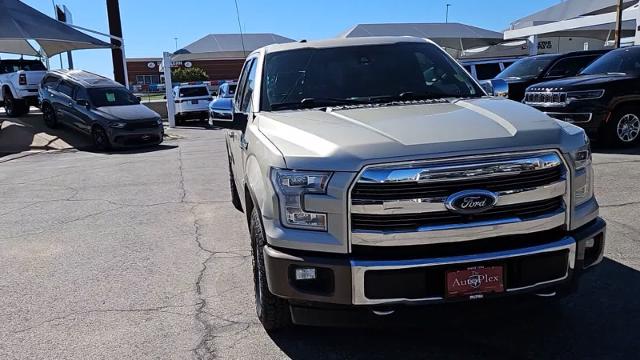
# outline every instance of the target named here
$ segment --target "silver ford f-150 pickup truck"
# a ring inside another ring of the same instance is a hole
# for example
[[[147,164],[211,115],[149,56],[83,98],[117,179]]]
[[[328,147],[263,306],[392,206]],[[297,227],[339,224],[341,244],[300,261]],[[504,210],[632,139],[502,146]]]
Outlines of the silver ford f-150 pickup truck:
[[[226,140],[229,159],[231,192],[234,206],[246,214],[252,242],[257,315],[267,330],[280,328],[291,323],[304,324],[347,311],[386,315],[404,306],[491,298],[526,293],[549,296],[566,294],[575,288],[579,275],[602,260],[606,223],[598,217],[598,207],[593,190],[593,174],[589,141],[581,128],[551,118],[528,106],[499,97],[491,97],[447,53],[428,40],[408,37],[386,37],[332,40],[271,45],[254,51],[245,62],[234,101],[232,119],[213,119],[213,125],[228,129]]]

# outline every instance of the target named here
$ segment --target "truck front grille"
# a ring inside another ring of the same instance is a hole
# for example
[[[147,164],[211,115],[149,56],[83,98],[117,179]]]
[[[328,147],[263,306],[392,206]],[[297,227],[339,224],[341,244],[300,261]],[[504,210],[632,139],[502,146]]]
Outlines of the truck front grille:
[[[552,199],[533,202],[503,206],[499,206],[477,215],[462,215],[453,213],[448,211],[391,215],[367,214],[352,214],[352,228],[363,230],[392,231],[402,230],[407,231],[412,230],[416,231],[423,226],[437,226],[451,224],[465,224],[503,219],[511,217],[515,217],[525,220],[547,214],[562,209],[563,205],[563,198],[561,196]]]
[[[361,246],[406,246],[456,242],[544,231],[566,225],[569,188],[568,173],[561,156],[554,151],[522,154],[502,155],[372,166],[365,168],[351,190],[351,208],[350,212],[351,244]],[[483,193],[488,192],[497,199],[494,205],[471,215],[451,207],[451,202],[460,192]]]
[[[567,102],[567,92],[545,91],[530,91],[525,94],[524,102],[531,105],[552,106],[564,106]]]

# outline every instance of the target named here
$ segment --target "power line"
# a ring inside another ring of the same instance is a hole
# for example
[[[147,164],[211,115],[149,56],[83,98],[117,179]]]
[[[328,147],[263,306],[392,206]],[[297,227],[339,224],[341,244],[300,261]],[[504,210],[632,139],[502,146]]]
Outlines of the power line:
[[[243,56],[245,57],[247,56],[245,47],[244,38],[243,32],[240,19],[240,15],[239,11],[238,2],[237,0],[234,0],[236,9],[237,20],[239,28],[242,46],[243,52]]]

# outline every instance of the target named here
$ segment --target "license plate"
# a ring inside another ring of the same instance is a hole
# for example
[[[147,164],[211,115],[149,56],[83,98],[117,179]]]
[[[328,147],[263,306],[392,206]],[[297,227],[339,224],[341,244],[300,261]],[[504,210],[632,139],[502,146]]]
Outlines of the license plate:
[[[478,295],[490,293],[499,293],[504,291],[503,270],[503,266],[491,266],[487,267],[479,266],[470,268],[464,270],[450,271],[446,273],[447,293],[447,297],[458,297]]]
[[[191,104],[198,104],[199,102],[199,100],[191,100]]]

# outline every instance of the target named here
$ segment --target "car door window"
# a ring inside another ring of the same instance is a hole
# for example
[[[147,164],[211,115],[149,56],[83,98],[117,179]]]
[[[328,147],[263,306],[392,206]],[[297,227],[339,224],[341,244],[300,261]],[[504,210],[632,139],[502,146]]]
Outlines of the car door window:
[[[255,59],[252,59],[247,62],[246,71],[243,71],[243,77],[241,80],[241,90],[236,95],[239,102],[238,111],[245,113],[249,112],[250,108],[251,99],[254,89],[255,89],[256,63]]]
[[[574,76],[584,68],[594,61],[598,56],[581,56],[579,57],[571,57],[562,59],[555,63],[547,73],[545,77],[548,78],[557,78]]]
[[[69,97],[70,98],[72,98],[72,96],[74,88],[73,84],[67,81],[62,81],[58,86],[57,91]]]
[[[76,102],[81,100],[88,101],[88,95],[86,89],[82,87],[76,87],[76,90],[74,95],[74,99]]]
[[[55,89],[60,79],[54,76],[47,76],[44,80],[42,86],[48,90]]]

